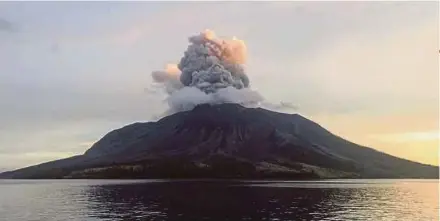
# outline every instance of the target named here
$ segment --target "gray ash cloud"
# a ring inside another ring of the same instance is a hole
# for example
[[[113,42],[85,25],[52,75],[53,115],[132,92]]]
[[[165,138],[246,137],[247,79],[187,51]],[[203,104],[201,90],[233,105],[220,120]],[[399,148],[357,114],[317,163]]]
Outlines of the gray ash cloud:
[[[250,81],[245,72],[243,65],[246,61],[246,47],[245,42],[234,37],[230,39],[226,39],[218,38],[212,30],[206,30],[198,35],[189,37],[190,44],[181,59],[179,64],[168,64],[165,71],[156,71],[152,72],[152,77],[155,82],[161,84],[165,90],[170,95],[167,99],[171,112],[176,112],[191,109],[199,104],[206,103],[214,104],[227,103],[238,103],[247,106],[252,106],[257,105],[264,99],[259,93],[250,89]]]

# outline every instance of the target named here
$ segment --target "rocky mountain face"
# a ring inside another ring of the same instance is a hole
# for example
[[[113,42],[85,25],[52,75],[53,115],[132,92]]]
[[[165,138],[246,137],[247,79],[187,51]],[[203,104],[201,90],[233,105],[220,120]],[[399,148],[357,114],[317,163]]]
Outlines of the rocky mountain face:
[[[271,178],[294,179],[330,178],[438,178],[438,167],[426,165],[402,159],[365,147],[357,145],[334,135],[317,124],[299,115],[278,113],[259,108],[248,108],[235,104],[223,104],[219,105],[200,105],[190,111],[178,113],[164,118],[156,122],[136,123],[113,131],[107,134],[82,155],[0,174],[4,178]]]

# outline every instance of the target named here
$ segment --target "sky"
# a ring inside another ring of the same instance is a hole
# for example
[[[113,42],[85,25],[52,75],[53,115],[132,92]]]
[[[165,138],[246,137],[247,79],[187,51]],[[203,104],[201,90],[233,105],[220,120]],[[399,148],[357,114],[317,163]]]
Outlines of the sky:
[[[271,102],[290,102],[298,108],[284,112],[298,113],[318,123],[332,132],[351,141],[400,157],[424,163],[438,165],[439,45],[439,4],[435,2],[198,2],[0,2],[0,171],[18,168],[82,153],[109,131],[134,122],[153,121],[166,109],[165,94],[150,93],[147,89],[152,83],[150,72],[164,68],[166,64],[179,62],[188,44],[187,37],[209,28],[221,36],[236,36],[246,42],[249,54],[246,71],[251,81],[251,86]]]

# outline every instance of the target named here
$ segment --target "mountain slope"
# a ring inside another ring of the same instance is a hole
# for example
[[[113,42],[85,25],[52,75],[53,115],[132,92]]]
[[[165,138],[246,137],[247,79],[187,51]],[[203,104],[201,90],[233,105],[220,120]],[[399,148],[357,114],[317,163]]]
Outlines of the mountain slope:
[[[299,115],[278,113],[259,108],[246,108],[236,104],[222,104],[220,105],[201,105],[190,111],[182,112],[163,118],[157,122],[137,123],[115,130],[107,134],[82,155],[1,174],[0,177],[9,178],[165,178],[207,177],[236,178],[287,178],[285,179],[358,177],[375,178],[438,178],[438,168],[413,162],[382,153],[375,150],[357,145],[334,135],[317,124]]]

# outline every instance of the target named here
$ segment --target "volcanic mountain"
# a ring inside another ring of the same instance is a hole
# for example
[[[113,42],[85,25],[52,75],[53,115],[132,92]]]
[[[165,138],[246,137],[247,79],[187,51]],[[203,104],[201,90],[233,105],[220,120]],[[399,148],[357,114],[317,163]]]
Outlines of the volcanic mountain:
[[[0,174],[0,178],[241,178],[260,179],[264,178],[299,179],[340,178],[438,178],[439,168],[402,159],[347,141],[331,133],[319,125],[297,114],[287,114],[275,112],[260,108],[246,108],[237,104],[224,104],[216,105],[202,104],[189,111],[181,112],[163,118],[156,122],[135,123],[110,132],[97,142],[82,155],[46,163]]]

